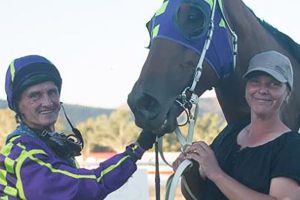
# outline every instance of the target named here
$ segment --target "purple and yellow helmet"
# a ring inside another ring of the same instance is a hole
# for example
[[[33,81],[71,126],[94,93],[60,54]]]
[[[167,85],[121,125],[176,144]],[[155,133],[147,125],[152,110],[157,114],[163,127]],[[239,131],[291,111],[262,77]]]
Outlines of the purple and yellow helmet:
[[[37,55],[30,55],[22,57],[13,60],[9,66],[7,72],[6,71],[5,90],[6,92],[8,105],[10,109],[16,112],[18,110],[16,102],[24,90],[30,86],[47,81],[53,81],[58,88],[59,92],[61,91],[62,81],[60,74],[55,65],[45,58],[41,56]]]

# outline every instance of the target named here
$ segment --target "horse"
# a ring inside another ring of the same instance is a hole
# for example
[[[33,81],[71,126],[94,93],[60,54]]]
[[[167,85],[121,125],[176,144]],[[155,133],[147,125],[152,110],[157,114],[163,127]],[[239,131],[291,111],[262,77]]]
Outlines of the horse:
[[[204,60],[202,74],[195,88],[195,93],[200,96],[208,89],[214,88],[220,106],[228,123],[234,122],[250,114],[249,109],[244,98],[244,92],[245,82],[242,75],[246,72],[250,58],[257,53],[268,50],[275,50],[280,52],[289,57],[293,66],[295,83],[294,81],[295,88],[286,106],[282,111],[282,120],[293,130],[298,130],[300,126],[300,97],[297,92],[299,85],[300,63],[300,47],[291,38],[270,25],[266,22],[261,20],[240,0],[223,0],[223,4],[218,4],[216,11],[223,12],[229,25],[238,37],[238,49],[236,59],[236,68],[232,70],[228,76],[220,76],[209,60]],[[176,104],[176,100],[181,93],[192,81],[200,55],[198,53],[202,49],[196,50],[181,42],[164,35],[152,36],[150,50],[140,73],[139,77],[128,96],[127,102],[134,115],[136,124],[141,128],[153,130],[159,130],[162,132],[172,132],[178,124],[175,119],[178,115],[178,107]],[[164,5],[171,7],[175,3],[179,4],[176,15],[177,19],[164,22],[161,26],[171,22],[180,35],[185,30],[178,30],[186,27],[190,29],[187,32],[197,28],[192,24],[183,24],[188,22],[182,22],[187,14],[203,15],[197,2],[210,2],[214,0],[177,0],[173,1],[164,1]],[[154,16],[147,24],[148,31],[153,32],[150,22],[164,14]],[[211,47],[219,45],[213,39]],[[174,23],[182,23],[178,26]],[[214,57],[218,59],[219,54]],[[224,66],[215,66],[221,68]]]
[[[178,125],[176,119],[186,107],[182,106],[182,96],[190,96],[190,93],[194,93],[200,97],[205,91],[214,88],[219,103],[227,123],[233,123],[249,116],[250,111],[244,97],[245,82],[243,75],[247,70],[249,61],[255,54],[269,50],[275,50],[287,56],[292,63],[294,74],[294,88],[290,98],[281,111],[282,120],[290,129],[298,131],[300,124],[300,96],[298,92],[300,85],[300,46],[287,35],[257,17],[253,11],[240,0],[164,0],[162,6],[146,24],[150,37],[149,52],[138,78],[128,96],[127,102],[134,115],[136,125],[141,128],[150,130],[155,134],[172,133]],[[196,192],[195,183],[192,178],[189,185]]]

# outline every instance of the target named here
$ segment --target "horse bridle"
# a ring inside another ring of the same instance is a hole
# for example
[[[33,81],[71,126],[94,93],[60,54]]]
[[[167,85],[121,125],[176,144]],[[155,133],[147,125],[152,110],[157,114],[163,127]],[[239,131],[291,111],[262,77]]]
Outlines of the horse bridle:
[[[207,51],[209,48],[211,43],[214,30],[214,20],[217,1],[219,3],[220,9],[222,16],[222,17],[225,22],[230,33],[231,33],[233,46],[233,69],[234,69],[236,65],[237,45],[237,36],[233,30],[231,29],[229,24],[227,21],[222,8],[222,0],[216,0],[213,5],[212,12],[207,35],[207,39],[206,39],[202,50],[200,56],[198,63],[196,67],[193,80],[191,86],[185,88],[181,94],[178,97],[176,101],[185,111],[186,109],[190,110],[191,104],[195,104],[195,102],[194,98],[189,98],[192,96],[191,94],[198,96],[195,92],[195,89],[200,78],[202,74],[203,64]]]
[[[209,25],[207,32],[206,37],[200,56],[199,60],[195,69],[194,77],[191,85],[185,88],[176,100],[176,103],[186,112],[187,116],[187,123],[189,124],[187,137],[185,138],[181,133],[181,132],[178,126],[175,131],[177,138],[180,143],[181,147],[181,151],[184,152],[188,146],[192,144],[194,128],[197,119],[198,109],[199,96],[194,92],[198,82],[202,74],[203,62],[207,55],[207,52],[213,39],[213,35],[215,28],[215,23],[214,25],[217,2],[220,8],[221,20],[224,20],[225,26],[229,31],[232,38],[232,45],[233,59],[232,66],[234,70],[236,64],[237,46],[237,36],[228,23],[224,14],[222,0],[210,0],[214,2],[213,3],[211,11],[211,15]],[[179,179],[186,168],[191,166],[192,162],[189,160],[184,160],[179,166],[175,173],[171,182],[167,187],[166,199],[173,200],[174,198],[176,186],[178,183]],[[165,32],[160,35],[158,29],[160,28],[160,24],[156,24],[152,22],[152,29],[151,35],[152,39],[155,37],[160,37],[167,38],[169,37]],[[167,10],[168,1],[164,1],[162,8],[156,13],[156,17],[162,14]],[[221,77],[217,72],[216,66],[212,64],[212,68],[213,67],[217,74],[221,78],[225,77],[226,75],[221,74]],[[162,151],[160,151],[161,156],[164,161],[169,165],[164,158]],[[196,199],[192,193],[190,193],[190,196],[195,199]],[[192,2],[192,0],[186,0],[186,2]],[[193,106],[195,108],[193,112],[191,111]],[[161,142],[162,138],[156,141]],[[158,163],[156,163],[157,167],[156,168],[158,171]],[[158,146],[156,142],[156,151]],[[186,188],[188,192],[191,189]],[[156,195],[158,199],[160,195]],[[195,50],[194,46],[191,48]],[[185,45],[188,47],[191,45]],[[169,30],[165,31],[168,33]]]

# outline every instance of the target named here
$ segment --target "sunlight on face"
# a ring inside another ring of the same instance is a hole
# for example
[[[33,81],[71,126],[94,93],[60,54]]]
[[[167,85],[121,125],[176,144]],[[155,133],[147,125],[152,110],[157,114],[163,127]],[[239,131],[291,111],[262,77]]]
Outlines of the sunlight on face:
[[[257,113],[255,114],[270,116],[268,115],[279,114],[280,107],[289,94],[290,93],[286,83],[282,83],[278,81],[271,76],[265,73],[256,73],[248,78],[247,80],[245,97],[250,107],[252,112]]]
[[[40,129],[47,129],[54,130],[54,125],[58,117],[59,112],[60,108],[60,97],[58,89],[56,85],[52,81],[48,81],[28,87],[21,95],[21,97],[18,103],[18,107],[21,114],[22,121],[26,124],[31,128]]]

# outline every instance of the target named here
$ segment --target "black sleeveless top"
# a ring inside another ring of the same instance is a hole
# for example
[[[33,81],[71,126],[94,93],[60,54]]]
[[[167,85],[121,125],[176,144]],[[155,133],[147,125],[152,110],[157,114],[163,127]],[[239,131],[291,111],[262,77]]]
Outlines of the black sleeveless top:
[[[265,144],[255,147],[247,147],[240,150],[240,147],[237,143],[237,135],[249,122],[245,121],[241,124],[229,125],[216,137],[211,146],[214,151],[220,166],[227,174],[242,184],[260,193],[269,194],[271,179],[275,177],[286,177],[294,180],[300,184],[300,134],[297,132],[288,132]],[[205,184],[204,195],[204,200],[223,200],[227,199],[216,186],[213,182],[207,179]]]

